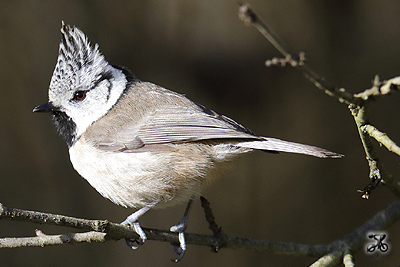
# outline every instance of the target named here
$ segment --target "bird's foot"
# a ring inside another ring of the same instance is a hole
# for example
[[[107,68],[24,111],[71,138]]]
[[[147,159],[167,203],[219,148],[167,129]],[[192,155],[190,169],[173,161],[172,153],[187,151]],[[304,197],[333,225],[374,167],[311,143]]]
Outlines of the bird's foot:
[[[147,239],[147,237],[145,233],[141,227],[138,221],[132,223],[126,222],[126,220],[120,224],[125,225],[132,225],[134,228],[135,232],[139,235],[139,239],[133,239],[125,238],[126,244],[132,249],[136,249],[140,246],[144,244],[144,243]]]
[[[150,209],[156,205],[159,201],[155,201],[145,206],[128,216],[126,220],[121,223],[122,225],[126,225],[133,226],[135,231],[139,236],[139,239],[133,239],[126,238],[126,243],[130,248],[135,249],[144,244],[144,243],[147,239],[147,237],[145,233],[141,227],[138,221],[139,217],[143,215],[145,213]]]
[[[192,198],[188,203],[183,217],[180,222],[176,225],[171,227],[170,230],[172,232],[178,232],[179,244],[173,244],[175,252],[179,255],[177,259],[172,259],[172,261],[177,262],[181,260],[186,250],[186,243],[184,233],[187,227],[188,215],[192,202]]]
[[[186,231],[187,223],[187,216],[185,219],[184,217],[180,223],[176,225],[171,227],[170,230],[172,232],[178,232],[179,244],[173,244],[174,248],[174,251],[179,255],[178,258],[174,259],[172,259],[172,261],[177,262],[181,260],[186,250],[186,243],[184,233],[185,229]]]

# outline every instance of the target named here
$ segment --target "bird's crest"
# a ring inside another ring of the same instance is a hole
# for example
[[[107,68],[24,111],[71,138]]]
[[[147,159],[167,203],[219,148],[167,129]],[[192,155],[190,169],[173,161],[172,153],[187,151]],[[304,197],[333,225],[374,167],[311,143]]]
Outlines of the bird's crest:
[[[100,52],[97,44],[94,46],[91,45],[86,35],[80,30],[74,26],[65,25],[62,21],[61,34],[62,32],[62,39],[59,48],[59,53],[57,61],[50,84],[50,92],[57,93],[67,90],[72,90],[81,85],[89,85],[91,81],[94,81],[98,71],[104,68],[108,64],[104,57]]]

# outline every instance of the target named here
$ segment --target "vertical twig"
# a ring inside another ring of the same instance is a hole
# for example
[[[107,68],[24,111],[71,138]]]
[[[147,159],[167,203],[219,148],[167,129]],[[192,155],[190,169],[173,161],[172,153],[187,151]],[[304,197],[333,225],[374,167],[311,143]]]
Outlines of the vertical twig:
[[[387,171],[380,159],[373,146],[370,135],[365,131],[365,125],[369,124],[369,105],[368,103],[361,107],[355,107],[354,105],[350,105],[349,107],[353,115],[366,156],[369,166],[370,170],[369,177],[371,182],[358,192],[363,193],[363,198],[368,198],[372,190],[378,186],[381,182],[385,184],[390,189],[392,193],[399,197],[400,197],[400,187],[398,183],[394,181],[391,175]]]

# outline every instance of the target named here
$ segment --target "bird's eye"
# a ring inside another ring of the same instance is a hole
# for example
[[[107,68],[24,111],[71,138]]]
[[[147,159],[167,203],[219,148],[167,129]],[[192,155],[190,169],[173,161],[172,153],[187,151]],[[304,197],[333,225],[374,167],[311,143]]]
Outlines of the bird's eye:
[[[75,91],[74,98],[76,100],[82,101],[81,100],[85,99],[86,95],[86,92],[84,91],[77,91],[76,93]]]

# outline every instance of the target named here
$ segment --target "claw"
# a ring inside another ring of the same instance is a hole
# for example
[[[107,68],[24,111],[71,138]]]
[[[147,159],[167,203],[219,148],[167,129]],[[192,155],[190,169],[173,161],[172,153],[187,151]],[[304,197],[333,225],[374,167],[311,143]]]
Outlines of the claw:
[[[133,226],[133,227],[135,231],[139,236],[139,240],[134,239],[134,240],[126,238],[125,240],[127,245],[132,249],[136,249],[140,246],[144,244],[144,243],[147,239],[147,237],[145,233],[137,220],[141,216],[159,202],[155,201],[140,209],[128,216],[126,220],[121,223],[123,225],[128,225]]]
[[[137,241],[138,245],[143,245],[144,243],[147,239],[147,237],[145,233],[141,227],[138,221],[137,221],[133,223],[134,228],[136,232],[139,236],[139,241]]]
[[[193,200],[189,200],[184,215],[182,219],[178,224],[171,227],[170,230],[172,232],[178,232],[179,244],[180,245],[174,244],[174,248],[175,252],[179,255],[177,259],[170,259],[174,262],[179,262],[183,257],[186,250],[186,243],[184,233],[187,227],[188,214]]]
[[[136,250],[138,248],[140,248],[138,247],[144,243],[139,243],[139,241],[138,240],[128,239],[130,238],[125,238],[125,239],[127,246],[131,248],[131,249],[135,249]]]
[[[174,249],[174,250],[179,256],[175,259],[171,259],[171,261],[176,262],[180,261],[183,257],[186,251],[186,244],[184,234],[184,232],[179,232],[178,236],[179,238],[179,245],[175,244],[173,245]]]
[[[139,235],[139,239],[134,239],[134,240],[126,238],[125,240],[128,246],[132,249],[136,249],[140,246],[144,244],[144,243],[147,239],[147,237],[145,233],[141,227],[138,221],[134,222],[133,221],[132,225],[134,228],[135,232]],[[124,221],[124,222],[120,224],[128,225],[126,224],[129,224]]]

